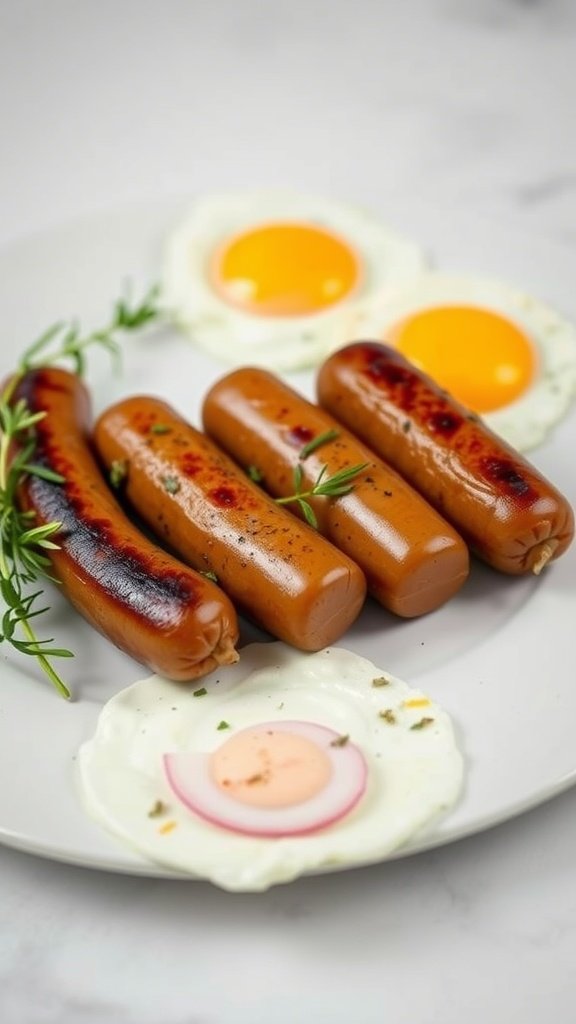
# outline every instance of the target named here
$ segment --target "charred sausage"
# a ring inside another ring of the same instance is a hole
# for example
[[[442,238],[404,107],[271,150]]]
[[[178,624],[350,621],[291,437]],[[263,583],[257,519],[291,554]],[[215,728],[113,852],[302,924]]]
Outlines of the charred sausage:
[[[378,342],[357,342],[335,352],[320,369],[317,386],[320,403],[395,467],[459,531],[474,551],[495,569],[510,574],[539,573],[545,564],[564,553],[574,535],[574,515],[568,501],[528,462],[487,427],[477,416],[462,406],[395,350]]]
[[[63,525],[53,538],[60,548],[50,553],[54,573],[72,604],[93,626],[124,651],[153,670],[175,680],[195,679],[220,665],[237,661],[238,618],[229,600],[215,584],[189,569],[146,539],[126,517],[110,491],[88,444],[90,403],[86,388],[77,376],[61,369],[43,369],[28,372],[16,387],[13,400],[24,398],[32,412],[45,411],[46,415],[36,426],[35,461],[64,477],[64,484],[55,484],[32,475],[24,479],[19,496],[20,506],[34,512],[34,522],[39,526],[55,520]]]
[[[126,460],[125,496],[130,504],[157,534],[191,566],[213,573],[237,606],[275,636],[303,650],[317,650],[336,641],[356,618],[363,604],[367,582],[356,564],[270,499],[202,433],[194,429],[167,404],[153,397],[135,397],[122,401],[104,412],[97,422],[94,435],[97,449],[106,467],[116,460]]]
[[[203,422],[207,432],[245,468],[256,466],[264,487],[277,497],[293,494],[295,466],[300,465],[303,475],[302,489],[310,491],[324,466],[326,479],[344,469],[366,463],[366,468],[354,478],[351,493],[337,498],[318,496],[307,498],[314,511],[321,532],[359,564],[366,576],[370,591],[383,606],[400,616],[412,617],[432,611],[453,595],[468,577],[468,548],[454,530],[397,474],[323,410],[311,404],[272,374],[256,368],[241,368],[218,381],[207,394],[203,407]],[[326,435],[328,440],[315,449],[314,441]],[[335,438],[326,433],[337,427]],[[308,456],[306,446],[314,449]]]

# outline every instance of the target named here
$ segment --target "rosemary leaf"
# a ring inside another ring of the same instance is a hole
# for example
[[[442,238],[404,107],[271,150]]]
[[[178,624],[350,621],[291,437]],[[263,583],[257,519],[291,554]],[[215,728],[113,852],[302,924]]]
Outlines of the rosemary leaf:
[[[297,499],[298,505],[302,512],[304,519],[312,528],[317,529],[318,525],[317,519],[312,507],[311,507],[309,503],[301,498]]]
[[[336,428],[331,428],[314,438],[303,447],[299,453],[299,458],[303,461],[311,454],[325,444],[335,439],[339,436],[339,432]]]
[[[295,494],[299,493],[301,488],[303,477],[303,471],[302,467],[299,463],[294,467],[293,478],[293,483]]]
[[[21,467],[22,471],[38,477],[52,483],[61,484],[65,482],[65,478],[59,474],[46,467],[39,465],[24,463]]]
[[[332,496],[339,496],[350,492],[354,486],[353,482],[360,472],[366,468],[370,463],[362,463],[342,470],[325,480],[323,478],[323,474],[320,475],[314,487],[314,494]]]

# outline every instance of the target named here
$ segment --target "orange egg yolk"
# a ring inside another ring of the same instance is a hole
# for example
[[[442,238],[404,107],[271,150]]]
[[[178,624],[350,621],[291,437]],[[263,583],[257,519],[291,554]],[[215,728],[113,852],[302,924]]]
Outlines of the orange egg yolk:
[[[209,272],[212,285],[222,298],[249,313],[264,316],[299,316],[321,312],[351,293],[358,281],[359,269],[356,255],[344,241],[319,227],[295,223],[280,223],[260,226],[245,232],[224,243],[216,253]]]
[[[479,413],[489,412],[507,405],[521,396],[533,380],[536,369],[536,353],[530,340],[518,327],[499,314],[480,308],[465,306],[428,308],[404,319],[387,332],[386,340],[398,349],[420,369],[428,374],[462,404]]]
[[[210,771],[213,781],[228,795],[245,804],[258,807],[281,808],[301,803],[312,798],[326,786],[332,773],[332,766],[328,755],[308,738],[292,733],[256,730],[244,732],[232,737],[210,755]]]

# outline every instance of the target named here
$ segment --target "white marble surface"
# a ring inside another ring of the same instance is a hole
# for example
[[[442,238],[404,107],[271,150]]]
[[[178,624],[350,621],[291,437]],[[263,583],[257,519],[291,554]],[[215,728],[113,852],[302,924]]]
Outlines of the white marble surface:
[[[536,250],[540,236],[576,243],[576,137],[573,111],[576,94],[576,10],[571,0],[359,0],[355,2],[244,0],[100,0],[4,0],[0,8],[0,241],[80,213],[136,199],[231,186],[290,185],[393,209],[394,198],[412,191],[419,200],[492,218],[526,232]],[[536,1024],[549,1019],[564,1024],[574,1021],[576,933],[576,792],[571,793],[492,831],[430,854],[346,875],[304,880],[261,896],[231,896],[202,884],[140,880],[67,867],[0,849],[0,1020],[5,1024],[210,1024],[311,1021],[407,1024]]]

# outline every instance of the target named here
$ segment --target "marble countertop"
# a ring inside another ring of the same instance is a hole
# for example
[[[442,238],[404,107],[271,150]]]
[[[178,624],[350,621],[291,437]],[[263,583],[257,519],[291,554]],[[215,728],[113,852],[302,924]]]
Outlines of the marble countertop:
[[[0,10],[0,242],[90,211],[138,200],[228,187],[289,186],[380,206],[412,192],[418,201],[498,220],[530,238],[576,243],[576,134],[574,125],[576,9],[570,0],[360,0],[293,0],[288,4],[263,0],[102,0],[97,5],[70,0],[4,0]],[[546,1019],[566,1024],[574,1019],[576,932],[576,791],[572,790],[518,819],[454,845],[378,867],[297,882],[259,896],[230,895],[203,884],[107,875],[0,848],[0,1018],[4,1024],[286,1024],[299,1021],[410,1024],[539,1024]]]

